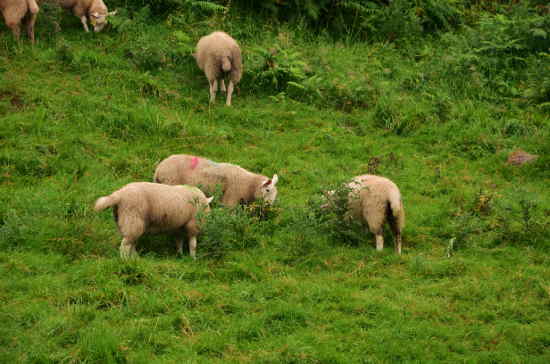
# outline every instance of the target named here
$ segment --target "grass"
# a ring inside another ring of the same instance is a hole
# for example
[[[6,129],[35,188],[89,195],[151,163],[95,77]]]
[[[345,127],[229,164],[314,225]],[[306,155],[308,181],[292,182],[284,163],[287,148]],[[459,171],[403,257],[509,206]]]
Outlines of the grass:
[[[187,52],[194,41],[215,26],[206,23],[179,34],[174,26],[136,21],[99,34],[85,34],[68,14],[63,32],[55,34],[49,22],[38,22],[38,45],[15,44],[4,27],[0,37],[0,255],[0,338],[2,362],[256,362],[272,363],[425,362],[548,362],[550,293],[548,153],[549,121],[547,112],[527,99],[492,87],[490,75],[462,70],[466,32],[449,33],[443,40],[424,39],[412,44],[334,42],[286,27],[273,31],[248,22],[226,25],[240,36],[245,54],[245,74],[232,108],[208,104],[207,83]],[[139,261],[122,262],[117,255],[120,238],[110,213],[95,214],[90,207],[96,199],[132,181],[150,181],[156,164],[171,153],[200,154],[219,161],[231,161],[256,172],[280,177],[277,210],[265,221],[238,210],[231,213],[217,207],[198,245],[198,260],[176,256],[172,238],[161,235],[141,238]],[[370,233],[358,241],[340,240],[315,218],[312,198],[337,183],[367,172],[384,175],[395,181],[402,191],[407,215],[403,256],[395,256],[389,234],[384,252],[376,253]],[[506,165],[507,154],[518,147],[541,156],[531,164],[519,167]],[[541,61],[534,58],[508,86],[521,88]],[[275,43],[288,52],[275,55],[280,68],[264,70],[266,52]]]

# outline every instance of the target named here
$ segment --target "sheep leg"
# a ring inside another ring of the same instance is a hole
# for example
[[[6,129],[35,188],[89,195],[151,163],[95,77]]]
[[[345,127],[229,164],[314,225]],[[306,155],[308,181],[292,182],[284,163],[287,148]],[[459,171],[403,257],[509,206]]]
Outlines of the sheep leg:
[[[199,233],[199,228],[197,224],[197,221],[193,218],[187,223],[185,228],[186,228],[188,239],[189,255],[194,259],[196,259],[197,236]]]
[[[396,218],[393,217],[389,219],[390,225],[391,228],[394,235],[395,243],[395,249],[398,254],[401,255],[402,241],[401,233],[398,222]]]
[[[196,254],[197,240],[196,236],[193,236],[189,238],[188,246],[189,244],[189,250],[190,256],[194,259],[196,259]]]
[[[120,255],[122,259],[126,259],[138,255],[135,249],[135,245],[140,236],[145,232],[145,225],[144,221],[138,218],[133,217],[129,215],[123,211],[121,212],[119,208],[117,214],[118,218],[117,223],[120,232],[123,238],[120,247]]]
[[[401,235],[400,232],[397,232],[395,235],[395,246],[396,252],[400,255],[401,255],[402,241]]]
[[[126,260],[137,254],[134,243],[135,239],[125,237],[122,241],[120,247],[120,255],[121,259]]]
[[[180,235],[176,235],[176,243],[177,251],[178,255],[182,255],[183,253],[183,237]]]
[[[215,102],[217,87],[218,87],[217,83],[218,84],[216,79],[210,81],[210,103],[214,103]]]
[[[31,13],[30,17],[27,22],[27,25],[26,25],[28,37],[30,38],[32,44],[36,43],[35,42],[34,31],[34,27],[38,13]]]
[[[81,17],[80,15],[81,24],[82,22],[85,32],[89,32],[89,29],[87,23],[87,19],[86,15],[82,15]]]
[[[383,249],[384,242],[383,240],[383,236],[381,232],[375,235],[376,241],[376,250],[378,251],[382,251]]]
[[[6,22],[6,25],[11,29],[14,36],[17,41],[19,41],[20,37],[20,25],[19,21],[15,22],[16,21],[9,21],[11,22]]]
[[[220,89],[222,92],[226,92],[226,88],[224,79],[221,79],[221,84]]]
[[[381,213],[377,210],[375,206],[369,205],[368,203],[363,209],[363,220],[367,221],[368,227],[371,233],[375,234],[376,247],[377,251],[382,251],[384,243],[383,238],[383,225],[385,217],[383,213]]]
[[[227,89],[227,95],[226,104],[227,106],[231,106],[231,100],[234,87],[233,81],[230,80]]]

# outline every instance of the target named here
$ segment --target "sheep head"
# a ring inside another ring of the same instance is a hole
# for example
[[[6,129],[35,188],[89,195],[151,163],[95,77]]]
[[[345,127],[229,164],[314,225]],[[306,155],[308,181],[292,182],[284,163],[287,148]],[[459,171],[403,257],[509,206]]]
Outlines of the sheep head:
[[[116,10],[112,12],[93,12],[89,14],[89,18],[90,22],[94,28],[94,32],[99,32],[104,28],[107,23],[107,17],[115,15],[117,11]]]
[[[276,173],[272,178],[267,180],[263,181],[256,191],[254,198],[258,199],[262,199],[266,202],[271,205],[275,200],[277,196],[277,190],[276,185],[278,181],[278,177]]]

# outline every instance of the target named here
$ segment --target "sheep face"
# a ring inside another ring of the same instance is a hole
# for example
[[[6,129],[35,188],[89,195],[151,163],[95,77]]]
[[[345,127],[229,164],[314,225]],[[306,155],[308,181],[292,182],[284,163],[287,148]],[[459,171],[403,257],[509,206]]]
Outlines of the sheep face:
[[[277,191],[276,184],[278,181],[278,177],[276,174],[272,177],[273,178],[263,182],[256,192],[255,197],[257,199],[261,199],[271,205],[275,200],[277,196]]]
[[[104,13],[94,12],[89,14],[90,23],[91,23],[94,28],[94,32],[99,32],[104,28],[107,23],[107,20],[108,16],[111,16],[116,14],[116,10],[112,12]]]

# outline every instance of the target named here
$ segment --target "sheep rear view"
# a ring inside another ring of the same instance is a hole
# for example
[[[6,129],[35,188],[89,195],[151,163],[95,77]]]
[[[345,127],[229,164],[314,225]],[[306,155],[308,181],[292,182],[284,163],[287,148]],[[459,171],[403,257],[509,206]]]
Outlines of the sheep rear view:
[[[228,163],[218,163],[201,157],[183,154],[177,154],[169,157],[160,162],[155,171],[154,182],[171,185],[182,184],[187,184],[200,187],[204,192],[210,195],[214,193],[217,186],[221,186],[223,196],[221,201],[223,205],[231,207],[241,203],[249,203],[261,199],[272,205],[277,196],[277,187],[278,177],[276,173],[271,179],[262,175],[250,172],[239,166]]]
[[[218,81],[222,90],[227,92],[226,99],[226,105],[230,106],[234,88],[239,82],[242,76],[242,63],[240,47],[234,39],[226,33],[218,31],[201,38],[197,44],[195,57],[199,68],[203,70],[209,82],[210,98],[211,103],[215,102],[216,93],[218,89]],[[226,76],[229,80],[226,91],[225,81]]]
[[[33,44],[35,40],[34,33],[34,27],[39,10],[36,0],[0,0],[0,10],[4,18],[7,27],[11,29],[14,36],[18,41],[20,37],[20,27],[22,22],[24,21],[28,36]]]
[[[402,243],[402,230],[405,224],[405,213],[400,192],[397,186],[390,180],[384,177],[373,175],[362,175],[354,178],[345,186],[349,189],[348,198],[348,209],[351,218],[357,219],[367,224],[369,231],[375,235],[376,249],[380,252],[383,248],[384,243],[383,234],[383,226],[387,221],[394,235],[396,252],[401,255]]]
[[[97,200],[94,207],[96,211],[101,211],[112,206],[116,223],[123,238],[120,247],[120,257],[125,259],[137,254],[135,249],[138,238],[145,233],[174,232],[176,236],[177,251],[181,254],[183,250],[183,232],[187,231],[189,250],[191,257],[195,258],[196,253],[197,237],[199,230],[197,215],[200,211],[208,212],[212,198],[208,199],[199,189],[191,186],[171,186],[146,182],[136,182],[127,185],[107,196],[101,197]]]

